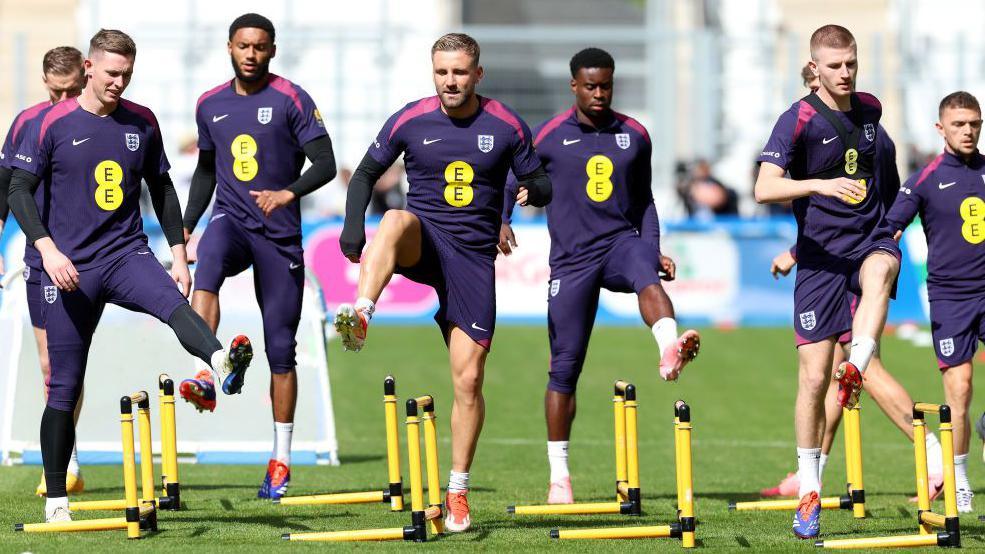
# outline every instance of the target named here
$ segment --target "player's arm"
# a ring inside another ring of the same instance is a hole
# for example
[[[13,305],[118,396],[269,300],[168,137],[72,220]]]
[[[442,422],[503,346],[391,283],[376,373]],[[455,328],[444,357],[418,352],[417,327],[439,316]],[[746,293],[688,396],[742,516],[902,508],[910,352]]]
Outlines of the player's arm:
[[[894,235],[894,239],[898,241],[905,230],[920,211],[923,204],[922,190],[915,176],[900,188],[896,198],[884,219],[884,223]]]
[[[191,283],[190,274],[187,267],[187,257],[180,204],[172,179],[168,172],[162,174],[144,176],[146,181],[153,208],[156,214],[172,253],[172,276],[182,287],[183,294],[187,297],[190,292]]]
[[[381,164],[368,151],[351,177],[347,191],[344,225],[340,238],[340,244],[343,254],[351,261],[355,263],[359,261],[362,250],[366,243],[365,226],[365,214],[370,202],[373,187],[379,178],[385,173],[389,166]]]
[[[843,177],[831,179],[816,179],[796,180],[785,177],[786,169],[769,162],[762,162],[754,190],[756,201],[760,203],[782,203],[809,196],[816,195],[837,198],[844,201],[850,198],[859,203],[864,197],[864,191],[857,181]]]
[[[796,264],[796,244],[788,249],[778,254],[773,258],[770,271],[775,280],[782,276],[787,276]]]
[[[512,214],[516,204],[516,198],[518,191],[518,182],[512,171],[508,171],[507,179],[504,189],[503,209],[501,215],[502,219],[498,247],[499,251],[508,256],[512,254],[513,248],[517,247],[516,238],[511,226]]]
[[[32,173],[16,167],[12,172],[9,196],[9,205],[28,241],[36,247],[40,253],[45,271],[60,290],[73,291],[78,287],[78,273],[71,261],[58,250],[42,220],[34,199],[34,194],[40,184],[40,178]]]
[[[183,220],[184,236],[186,242],[210,203],[215,190],[217,181],[216,174],[216,150],[200,150],[197,164],[192,176],[187,205],[185,211]]]
[[[0,166],[0,237],[2,235],[6,219],[9,211],[8,200],[9,187],[12,173],[11,168]],[[5,274],[4,258],[0,253],[0,278]]]
[[[525,175],[518,176],[517,200],[522,206],[531,205],[535,207],[543,207],[550,203],[552,196],[552,184],[546,171],[543,166],[539,166],[534,171]]]
[[[271,212],[290,203],[303,196],[310,194],[335,178],[337,169],[331,140],[327,134],[307,142],[303,147],[304,154],[311,162],[311,166],[300,175],[298,180],[281,190],[250,191],[258,206],[263,212],[265,216],[269,216]]]

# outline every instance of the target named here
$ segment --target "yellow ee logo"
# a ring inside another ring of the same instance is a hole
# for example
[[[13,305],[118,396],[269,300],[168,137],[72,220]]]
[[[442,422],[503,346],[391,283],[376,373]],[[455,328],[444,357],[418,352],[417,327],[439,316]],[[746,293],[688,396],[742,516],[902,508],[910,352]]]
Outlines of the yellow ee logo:
[[[233,173],[235,177],[241,181],[246,182],[250,181],[255,178],[258,172],[258,164],[255,158],[258,148],[257,144],[254,138],[248,134],[240,134],[233,141],[231,145],[231,151],[233,158]]]
[[[603,155],[595,155],[590,158],[586,165],[586,172],[589,178],[586,187],[586,192],[589,198],[596,202],[604,202],[611,196],[613,189],[613,184],[610,178],[614,172],[613,162],[607,157]]]
[[[858,200],[846,195],[843,198],[844,201],[849,204],[858,204],[865,200],[867,193],[867,179],[858,179],[857,181],[859,185],[863,192],[860,199]]]
[[[844,156],[845,162],[844,168],[846,173],[849,175],[853,175],[857,172],[858,164],[858,154],[857,149],[851,148],[846,151]]]
[[[122,168],[116,161],[110,160],[106,160],[99,163],[94,171],[94,175],[97,186],[95,193],[95,199],[96,203],[102,210],[109,211],[113,211],[117,209],[122,205],[124,198],[124,194],[122,186],[124,179],[124,174]]]
[[[962,235],[966,241],[972,244],[979,244],[985,241],[985,201],[977,197],[969,197],[962,202],[959,209],[960,216],[964,222],[962,226]]]
[[[474,170],[466,161],[454,161],[447,165],[444,174],[445,180],[447,184],[444,190],[444,197],[447,203],[454,207],[465,207],[472,203],[474,195],[473,187],[471,186],[474,179]]]

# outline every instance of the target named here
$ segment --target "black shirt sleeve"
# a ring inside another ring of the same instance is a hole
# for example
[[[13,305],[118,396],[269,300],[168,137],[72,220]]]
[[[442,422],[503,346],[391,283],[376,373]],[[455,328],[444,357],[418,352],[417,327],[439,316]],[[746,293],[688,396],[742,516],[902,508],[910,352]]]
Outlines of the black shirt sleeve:
[[[200,150],[197,165],[192,177],[188,201],[184,216],[183,225],[189,232],[193,231],[202,215],[209,205],[216,187],[216,152],[212,150]]]
[[[527,189],[528,193],[528,203],[536,207],[543,207],[550,203],[552,199],[552,184],[543,166],[541,166],[532,173],[522,176],[518,176],[519,185]]]
[[[29,243],[33,245],[39,239],[50,236],[42,221],[36,204],[34,200],[34,194],[40,184],[40,177],[21,169],[13,169],[10,185],[9,202],[10,208],[26,236]]]
[[[365,213],[370,201],[373,187],[378,179],[384,174],[387,168],[378,162],[367,153],[354,172],[348,186],[347,192],[345,221],[340,238],[340,244],[343,254],[347,256],[360,256],[366,242],[365,231]]]
[[[313,163],[295,182],[286,187],[299,198],[316,190],[336,177],[336,163],[330,137],[326,134],[310,141],[303,146],[304,154]]]
[[[181,212],[179,200],[171,178],[167,172],[161,175],[145,176],[153,207],[160,223],[169,246],[173,246],[184,243],[184,239]]]

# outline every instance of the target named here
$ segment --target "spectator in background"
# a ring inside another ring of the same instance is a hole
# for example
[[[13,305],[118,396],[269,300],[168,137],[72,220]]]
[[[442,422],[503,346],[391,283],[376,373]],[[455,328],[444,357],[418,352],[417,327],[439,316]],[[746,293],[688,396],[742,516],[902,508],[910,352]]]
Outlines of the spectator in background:
[[[391,166],[377,182],[373,189],[369,211],[370,215],[380,215],[391,209],[403,209],[406,205],[406,200],[403,183],[405,174],[403,165],[398,163]]]
[[[716,216],[731,215],[738,215],[738,198],[736,192],[713,176],[710,164],[705,160],[699,159],[692,168],[688,177],[679,182],[678,193],[690,217],[695,217],[705,219]]]
[[[302,208],[303,214],[319,218],[343,217],[345,213],[346,198],[349,182],[352,176],[352,169],[348,167],[342,167],[338,172],[337,177],[329,183],[316,195],[310,195],[302,199]]]

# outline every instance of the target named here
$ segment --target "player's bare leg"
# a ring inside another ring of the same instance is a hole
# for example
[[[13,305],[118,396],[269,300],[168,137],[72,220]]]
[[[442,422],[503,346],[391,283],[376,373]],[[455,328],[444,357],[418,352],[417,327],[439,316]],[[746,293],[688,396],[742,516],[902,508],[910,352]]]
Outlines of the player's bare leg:
[[[798,349],[799,369],[798,391],[795,407],[795,429],[797,448],[800,505],[795,513],[794,532],[803,537],[816,536],[818,529],[820,513],[820,480],[819,467],[823,434],[825,426],[825,411],[824,402],[831,375],[831,369],[836,339],[832,337],[819,342],[801,345]]]
[[[258,492],[258,498],[271,499],[279,499],[287,493],[290,480],[290,470],[291,446],[294,428],[294,419],[297,396],[297,373],[295,367],[284,373],[271,373],[269,393],[272,403],[272,414],[274,422],[274,447],[263,482]]]
[[[973,394],[973,362],[969,361],[949,368],[943,372],[944,391],[946,403],[951,407],[954,432],[953,436],[958,510],[962,513],[969,513],[973,511],[972,504],[973,493],[967,474],[967,458],[970,440],[970,428],[969,409]]]
[[[449,355],[454,396],[451,418],[452,446],[452,464],[446,498],[447,515],[445,521],[447,529],[454,532],[466,531],[471,524],[467,499],[469,473],[484,420],[485,406],[482,390],[485,362],[488,351],[456,326],[451,326],[448,339]]]
[[[841,388],[838,400],[842,406],[853,407],[858,401],[858,396],[862,386],[861,373],[865,372],[871,358],[876,351],[886,320],[891,292],[900,267],[899,260],[889,252],[877,251],[868,256],[862,263],[859,279],[862,292],[853,320],[852,334],[853,338],[848,361],[840,364],[834,375]]]
[[[217,293],[209,291],[195,290],[192,296],[191,307],[207,324],[214,334],[216,334],[220,319],[220,313],[219,298]]]
[[[676,380],[686,364],[695,358],[700,346],[700,338],[697,332],[689,329],[679,336],[672,303],[663,287],[657,282],[642,289],[638,295],[639,309],[644,322],[650,327],[658,344],[661,356],[660,367],[660,374],[663,379],[671,381]]]
[[[358,295],[355,305],[343,304],[338,307],[334,321],[336,329],[346,350],[359,351],[365,342],[368,325],[375,310],[375,305],[385,287],[391,279],[397,266],[411,267],[417,264],[421,256],[421,224],[417,216],[407,210],[390,210],[385,212],[375,236],[368,246],[360,264]]]
[[[47,335],[44,329],[32,327],[36,341],[39,364],[42,376],[44,401],[47,402],[47,392],[50,375],[50,363],[47,346]],[[78,459],[77,446],[73,445],[71,456],[66,475],[66,490],[70,493],[80,493],[84,491],[84,481]],[[78,424],[84,397],[84,388],[76,405],[73,415],[74,425]],[[35,494],[39,496],[45,496],[47,492],[47,486],[42,472],[41,480],[36,489]]]

